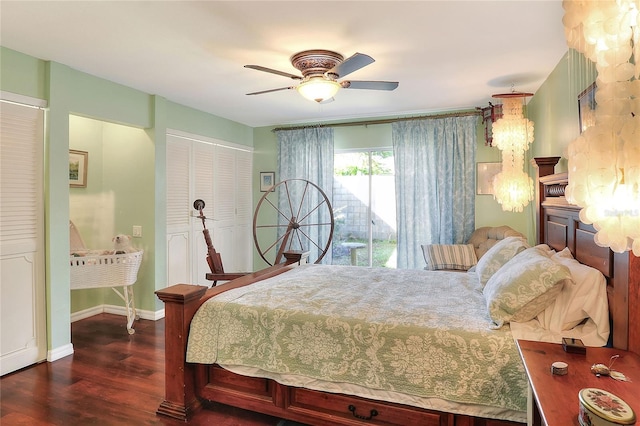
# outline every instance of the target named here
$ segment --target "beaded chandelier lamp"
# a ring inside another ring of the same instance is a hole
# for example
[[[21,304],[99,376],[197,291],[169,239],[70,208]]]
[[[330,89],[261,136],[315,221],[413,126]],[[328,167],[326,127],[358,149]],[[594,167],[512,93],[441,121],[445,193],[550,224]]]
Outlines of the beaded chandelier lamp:
[[[524,207],[533,199],[533,181],[524,170],[524,156],[533,140],[534,130],[533,122],[524,117],[523,110],[523,100],[528,96],[532,96],[532,93],[525,93],[511,92],[513,93],[493,95],[493,97],[502,99],[502,110],[503,116],[493,124],[493,145],[501,150],[502,164],[502,171],[495,176],[493,183],[494,197],[504,211],[522,212]]]

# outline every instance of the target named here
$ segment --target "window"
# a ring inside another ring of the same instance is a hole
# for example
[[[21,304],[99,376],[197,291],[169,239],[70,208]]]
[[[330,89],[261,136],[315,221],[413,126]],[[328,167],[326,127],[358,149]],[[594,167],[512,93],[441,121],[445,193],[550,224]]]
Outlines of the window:
[[[333,264],[384,267],[396,268],[396,228],[395,191],[393,150],[375,150],[339,152],[334,155],[333,207],[335,224],[333,243]]]

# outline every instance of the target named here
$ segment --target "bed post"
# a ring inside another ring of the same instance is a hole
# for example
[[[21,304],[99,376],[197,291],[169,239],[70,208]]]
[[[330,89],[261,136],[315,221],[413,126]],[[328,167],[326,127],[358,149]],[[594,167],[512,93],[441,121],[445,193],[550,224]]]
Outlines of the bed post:
[[[561,157],[538,157],[532,159],[531,163],[536,170],[536,182],[538,185],[537,191],[535,192],[536,202],[536,228],[538,231],[536,237],[536,244],[540,244],[545,240],[545,236],[543,210],[541,206],[545,196],[544,191],[544,186],[540,179],[542,177],[554,174],[555,166]]]
[[[165,399],[160,405],[156,413],[186,421],[190,418],[192,414],[200,408],[200,404],[195,395],[194,380],[194,365],[186,363],[186,350],[190,322],[198,306],[198,301],[205,293],[208,287],[195,285],[179,284],[155,292],[157,296],[165,303]]]
[[[629,308],[628,337],[628,350],[640,355],[640,257],[636,257],[632,252],[628,253],[630,266],[628,270],[629,276],[629,297],[628,304]]]
[[[613,325],[613,346],[617,348],[624,349],[640,355],[640,257],[636,257],[632,252],[626,252],[622,253],[614,253],[614,259],[615,265],[614,269],[613,286],[615,291],[613,302],[614,318],[617,318]]]

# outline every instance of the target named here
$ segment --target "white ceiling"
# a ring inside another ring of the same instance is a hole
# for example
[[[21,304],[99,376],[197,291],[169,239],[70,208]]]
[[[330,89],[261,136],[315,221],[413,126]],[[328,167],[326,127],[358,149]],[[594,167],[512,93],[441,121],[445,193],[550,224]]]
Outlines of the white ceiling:
[[[514,90],[535,92],[567,51],[562,24],[563,9],[561,0],[507,1],[290,1],[2,1],[0,5],[0,42],[4,46],[41,59],[54,61],[84,72],[254,127],[272,125],[331,121],[350,118],[406,116],[487,106],[492,94]],[[295,85],[289,78],[243,68],[247,64],[255,64],[299,75],[288,60],[293,53],[308,49],[330,49],[349,57],[357,51],[372,56],[376,62],[349,75],[347,79],[400,81],[396,91],[340,90],[333,102],[321,105],[304,99],[294,89],[254,96],[244,95],[250,92]]]

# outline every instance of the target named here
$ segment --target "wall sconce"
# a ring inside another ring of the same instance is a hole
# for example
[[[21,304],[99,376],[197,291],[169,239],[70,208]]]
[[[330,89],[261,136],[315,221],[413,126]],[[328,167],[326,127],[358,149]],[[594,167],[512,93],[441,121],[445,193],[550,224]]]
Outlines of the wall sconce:
[[[492,127],[494,122],[495,122],[502,117],[502,104],[495,105],[489,102],[489,106],[484,108],[476,107],[476,109],[480,111],[482,115],[482,122],[484,126],[485,142],[485,146],[493,147],[493,132]]]
[[[533,199],[533,181],[524,171],[524,156],[533,140],[534,132],[533,122],[524,117],[523,110],[524,99],[533,94],[529,93],[512,92],[507,94],[497,94],[492,97],[502,99],[502,117],[493,124],[493,145],[502,151],[502,171],[495,176],[493,184],[494,197],[504,211],[522,212],[524,207]]]
[[[595,124],[585,129],[583,133],[568,146],[568,167],[569,181],[566,190],[566,197],[568,201],[581,207],[580,218],[584,223],[592,223],[597,231],[594,238],[597,245],[610,248],[620,253],[631,249],[635,256],[640,256],[640,42],[640,0],[626,0],[587,2],[571,0],[563,1],[565,11],[563,22],[569,47],[576,50],[595,63],[598,74],[596,95]]]

